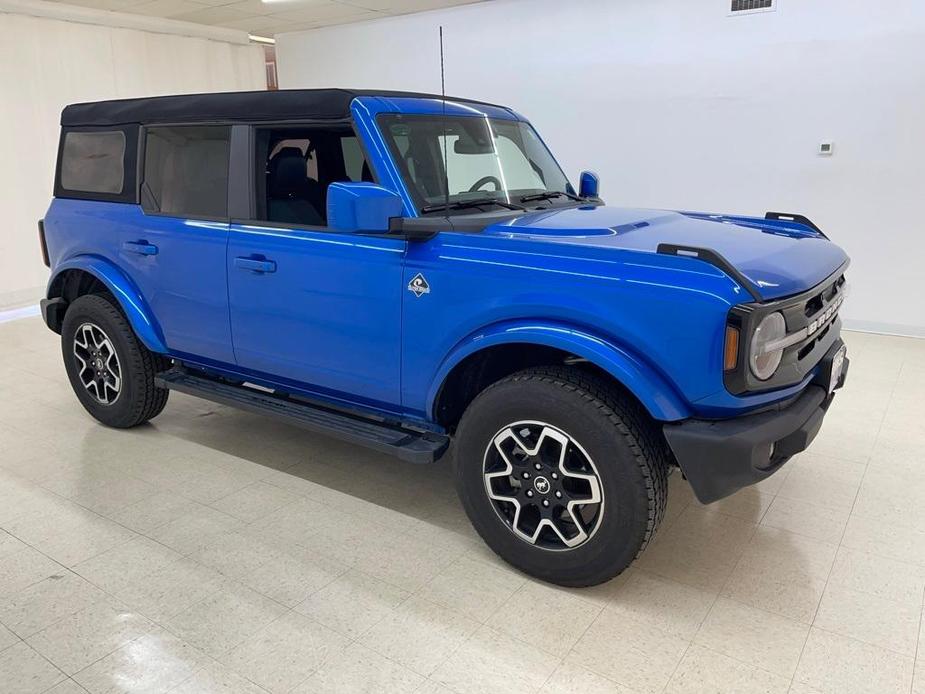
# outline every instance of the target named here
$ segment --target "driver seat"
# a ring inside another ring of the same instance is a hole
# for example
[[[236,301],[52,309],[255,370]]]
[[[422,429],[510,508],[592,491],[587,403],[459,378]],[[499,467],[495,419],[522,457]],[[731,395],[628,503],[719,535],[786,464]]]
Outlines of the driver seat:
[[[321,212],[322,189],[320,184],[307,176],[307,163],[300,149],[296,147],[284,147],[270,160],[267,176],[267,216],[269,221],[316,226],[325,225],[324,217]]]

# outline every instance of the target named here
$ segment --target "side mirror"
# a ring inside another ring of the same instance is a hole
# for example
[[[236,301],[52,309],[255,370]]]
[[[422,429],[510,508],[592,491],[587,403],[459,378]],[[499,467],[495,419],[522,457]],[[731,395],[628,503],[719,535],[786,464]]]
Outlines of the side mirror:
[[[599,198],[599,179],[598,175],[590,171],[584,171],[580,173],[579,190],[579,195],[583,198]]]
[[[401,217],[403,213],[403,203],[398,194],[377,184],[365,182],[336,182],[329,185],[327,193],[327,225],[333,230],[346,233],[363,231],[372,232],[389,232],[390,218]]]

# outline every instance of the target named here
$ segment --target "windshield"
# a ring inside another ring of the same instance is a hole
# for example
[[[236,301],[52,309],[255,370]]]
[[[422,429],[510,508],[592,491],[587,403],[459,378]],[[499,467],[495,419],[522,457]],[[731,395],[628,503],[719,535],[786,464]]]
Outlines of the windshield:
[[[471,201],[484,201],[487,206],[496,205],[518,210],[522,197],[546,193],[560,193],[564,202],[574,195],[574,191],[554,159],[531,126],[524,122],[483,117],[387,114],[379,117],[380,126],[418,209],[422,213],[447,212],[447,183],[449,189],[448,202],[453,213],[470,213],[482,211]]]

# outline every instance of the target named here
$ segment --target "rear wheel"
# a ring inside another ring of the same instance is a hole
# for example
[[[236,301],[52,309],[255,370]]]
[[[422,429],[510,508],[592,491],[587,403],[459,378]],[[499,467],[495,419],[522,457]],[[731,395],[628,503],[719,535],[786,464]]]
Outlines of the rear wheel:
[[[106,425],[119,428],[129,428],[145,422],[160,413],[166,405],[169,391],[154,386],[155,375],[169,366],[169,360],[152,353],[139,341],[125,317],[111,299],[101,295],[83,295],[69,305],[62,324],[62,351],[66,370],[73,389],[84,408],[95,418]]]
[[[456,444],[456,481],[459,495],[472,523],[486,543],[505,560],[536,578],[567,586],[584,586],[602,583],[623,571],[651,540],[664,513],[667,496],[668,453],[659,429],[637,403],[598,379],[570,368],[540,368],[520,372],[487,388],[471,403],[459,425]]]

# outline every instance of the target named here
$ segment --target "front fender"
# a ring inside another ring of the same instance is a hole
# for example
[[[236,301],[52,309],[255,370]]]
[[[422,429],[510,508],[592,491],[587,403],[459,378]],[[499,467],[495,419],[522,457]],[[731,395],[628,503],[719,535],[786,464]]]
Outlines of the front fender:
[[[49,291],[61,274],[68,270],[82,270],[94,276],[109,289],[119,303],[135,333],[142,342],[150,351],[161,354],[167,353],[162,333],[146,303],[129,278],[124,275],[116,266],[103,258],[91,255],[78,255],[57,266],[48,286]]]
[[[633,353],[583,329],[555,322],[544,323],[517,321],[492,325],[464,339],[450,353],[441,366],[428,393],[426,411],[433,413],[436,400],[441,387],[449,373],[465,358],[482,349],[505,344],[529,343],[556,348],[576,355],[585,359],[606,371],[636,396],[654,419],[662,421],[677,421],[691,417],[691,411],[669,383],[658,373]]]

